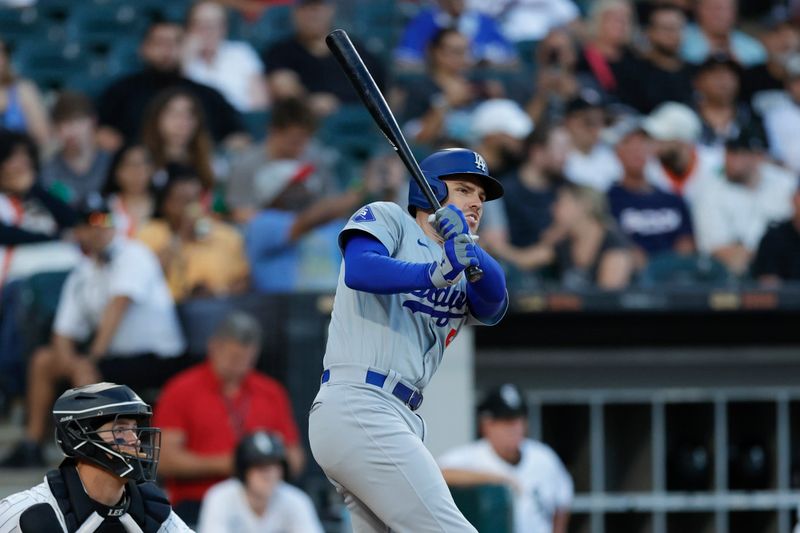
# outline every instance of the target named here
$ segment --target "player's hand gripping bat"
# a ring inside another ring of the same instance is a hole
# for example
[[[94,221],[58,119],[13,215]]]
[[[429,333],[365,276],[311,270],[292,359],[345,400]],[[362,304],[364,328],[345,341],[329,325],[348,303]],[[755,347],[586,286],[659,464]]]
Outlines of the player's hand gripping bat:
[[[440,209],[441,205],[432,190],[409,147],[405,138],[394,116],[385,99],[347,34],[343,29],[336,29],[326,37],[326,43],[380,129],[401,159],[413,178],[417,183],[428,201],[436,210]],[[466,275],[469,282],[474,282],[482,279],[483,271],[477,266],[469,266],[466,270]]]

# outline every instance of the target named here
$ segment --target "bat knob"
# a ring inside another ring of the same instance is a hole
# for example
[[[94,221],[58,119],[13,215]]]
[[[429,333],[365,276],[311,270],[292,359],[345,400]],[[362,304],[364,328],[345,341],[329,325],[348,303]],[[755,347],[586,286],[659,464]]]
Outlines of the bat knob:
[[[484,272],[480,267],[476,266],[469,266],[466,270],[466,275],[467,279],[470,283],[474,283],[482,279]]]

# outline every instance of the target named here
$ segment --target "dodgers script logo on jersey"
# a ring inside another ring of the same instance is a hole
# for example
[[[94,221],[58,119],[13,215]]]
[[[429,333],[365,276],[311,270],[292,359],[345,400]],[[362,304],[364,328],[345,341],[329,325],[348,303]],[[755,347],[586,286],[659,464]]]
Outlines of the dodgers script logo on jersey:
[[[435,318],[437,327],[446,327],[451,319],[463,319],[466,315],[466,307],[467,297],[466,292],[459,289],[455,286],[438,289],[425,289],[417,290],[406,293],[415,297],[420,300],[407,299],[403,302],[402,306],[409,309],[414,313],[423,313]]]

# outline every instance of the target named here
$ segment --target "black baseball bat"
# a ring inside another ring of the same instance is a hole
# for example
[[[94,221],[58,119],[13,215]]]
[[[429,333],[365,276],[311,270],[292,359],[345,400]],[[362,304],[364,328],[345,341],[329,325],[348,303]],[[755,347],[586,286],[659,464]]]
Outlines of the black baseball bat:
[[[384,97],[351,41],[346,31],[340,29],[336,29],[326,36],[326,43],[381,131],[392,146],[429,202],[437,211],[441,206],[419,166],[393,114]],[[469,266],[466,270],[467,281],[474,282],[480,280],[484,272],[477,266]]]

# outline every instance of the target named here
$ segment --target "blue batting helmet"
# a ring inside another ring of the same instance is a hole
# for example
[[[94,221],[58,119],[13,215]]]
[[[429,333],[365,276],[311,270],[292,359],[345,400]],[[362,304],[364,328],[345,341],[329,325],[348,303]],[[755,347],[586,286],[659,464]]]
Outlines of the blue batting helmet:
[[[503,196],[503,188],[501,183],[489,175],[487,164],[481,155],[469,149],[457,148],[452,148],[438,151],[424,159],[420,164],[421,169],[439,202],[443,203],[448,195],[447,187],[442,178],[453,177],[457,175],[467,175],[477,177],[483,186],[487,202]],[[413,217],[417,208],[428,209],[432,208],[416,181],[412,180],[409,187],[408,208]]]

